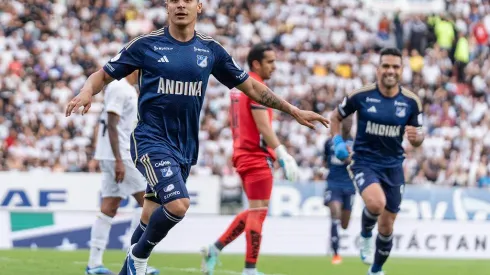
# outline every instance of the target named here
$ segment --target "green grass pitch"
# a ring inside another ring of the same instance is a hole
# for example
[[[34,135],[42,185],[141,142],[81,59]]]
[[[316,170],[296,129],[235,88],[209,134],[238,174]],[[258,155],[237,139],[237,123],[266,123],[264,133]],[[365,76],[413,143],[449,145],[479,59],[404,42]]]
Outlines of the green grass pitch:
[[[69,252],[50,250],[28,250],[17,249],[0,251],[0,275],[83,275],[88,257],[88,250],[82,250]],[[260,257],[259,269],[267,274],[284,275],[366,275],[368,267],[362,264],[358,258],[345,258],[341,265],[335,266],[330,265],[330,257],[282,256],[265,256]],[[385,268],[386,275],[490,275],[490,261],[478,260],[447,260],[390,258]],[[197,254],[162,254],[154,253],[150,260],[150,264],[161,269],[161,275],[201,274],[199,270],[201,257]],[[240,275],[243,267],[243,256],[223,254],[220,258],[222,264],[217,269],[214,275]],[[124,259],[124,253],[120,251],[107,251],[104,256],[104,263],[114,272],[118,272]]]

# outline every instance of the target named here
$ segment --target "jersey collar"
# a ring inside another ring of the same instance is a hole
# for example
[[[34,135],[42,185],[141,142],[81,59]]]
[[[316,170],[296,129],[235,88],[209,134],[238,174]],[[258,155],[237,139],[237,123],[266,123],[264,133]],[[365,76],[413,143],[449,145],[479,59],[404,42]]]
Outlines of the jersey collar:
[[[194,31],[194,35],[193,38],[188,41],[184,42],[179,41],[172,37],[169,31],[168,25],[167,27],[165,27],[164,35],[172,42],[176,44],[181,45],[183,46],[192,44],[195,41],[196,37],[196,31]]]

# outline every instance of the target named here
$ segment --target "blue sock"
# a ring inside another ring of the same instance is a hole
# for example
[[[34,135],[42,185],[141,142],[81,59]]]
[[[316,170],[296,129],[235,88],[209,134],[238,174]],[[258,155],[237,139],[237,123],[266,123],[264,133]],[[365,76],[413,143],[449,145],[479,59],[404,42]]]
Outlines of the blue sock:
[[[378,234],[376,241],[376,248],[375,252],[374,263],[371,270],[373,272],[378,272],[382,270],[382,267],[388,258],[391,250],[393,246],[393,235],[385,236],[381,234]]]
[[[143,234],[137,243],[132,250],[132,255],[136,257],[141,259],[145,259],[149,257],[154,247],[166,236],[170,229],[174,227],[177,223],[181,221],[183,217],[178,217],[167,211],[165,207],[161,206],[154,211],[151,216],[147,227]]]
[[[338,225],[340,222],[340,220],[338,219],[333,219],[331,223],[331,248],[333,249],[334,255],[336,255],[338,254],[339,242],[338,229]]]
[[[148,226],[141,221],[140,222],[140,223],[136,228],[131,238],[131,245],[132,245],[138,242],[141,237],[146,229],[146,226]],[[127,257],[119,274],[120,275],[127,275]]]
[[[379,215],[370,213],[367,208],[364,208],[362,215],[362,219],[361,236],[365,238],[369,238],[372,237],[372,231],[375,226]]]

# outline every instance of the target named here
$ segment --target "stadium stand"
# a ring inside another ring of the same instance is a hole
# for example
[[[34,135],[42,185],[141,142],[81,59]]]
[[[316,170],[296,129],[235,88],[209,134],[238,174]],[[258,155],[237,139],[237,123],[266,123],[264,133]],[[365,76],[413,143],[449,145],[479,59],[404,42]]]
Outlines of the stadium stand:
[[[277,71],[268,86],[295,105],[328,115],[347,92],[373,81],[378,49],[387,45],[403,49],[404,59],[403,83],[423,99],[427,137],[422,149],[414,150],[407,145],[406,176],[408,183],[474,186],[490,186],[490,133],[489,89],[490,85],[489,33],[490,29],[490,1],[447,1],[446,13],[438,15],[412,15],[393,13],[385,14],[364,8],[360,1],[321,1],[279,0],[261,1],[203,0],[205,9],[197,29],[214,37],[232,54],[239,63],[245,65],[245,56],[250,45],[260,41],[273,43],[278,51]],[[98,172],[97,162],[92,159],[94,148],[94,132],[102,106],[102,94],[96,97],[89,115],[64,118],[65,103],[77,93],[87,76],[99,68],[133,37],[164,26],[167,20],[163,1],[76,0],[56,1],[28,0],[0,1],[0,137],[2,149],[0,153],[0,170],[71,172]],[[198,165],[191,171],[195,174],[234,175],[230,160],[232,144],[228,121],[229,90],[214,80],[210,84],[202,117],[201,148]],[[299,162],[301,169],[301,181],[322,180],[325,172],[322,161],[322,148],[329,131],[319,126],[315,132],[299,125],[286,116],[276,112],[275,128]],[[277,168],[277,178],[283,177]]]

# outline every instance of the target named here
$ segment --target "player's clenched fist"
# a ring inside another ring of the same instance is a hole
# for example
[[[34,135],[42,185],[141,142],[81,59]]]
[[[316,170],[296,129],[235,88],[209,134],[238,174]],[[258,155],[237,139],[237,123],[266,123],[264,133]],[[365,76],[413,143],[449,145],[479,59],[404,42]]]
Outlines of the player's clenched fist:
[[[84,107],[82,111],[82,115],[86,113],[87,113],[91,106],[92,93],[87,91],[82,90],[79,94],[70,101],[67,107],[65,116],[67,117],[71,115],[73,111],[77,112],[80,107]]]
[[[326,127],[328,128],[330,121],[326,118],[317,113],[311,111],[307,111],[298,109],[296,111],[292,113],[293,117],[301,124],[306,126],[312,129],[316,129],[313,123],[311,122],[317,121],[321,123]]]
[[[412,143],[417,142],[420,138],[419,136],[420,130],[413,126],[406,126],[405,129],[405,131],[407,135],[408,140]]]
[[[278,159],[278,161],[280,165],[283,169],[287,180],[294,182],[297,181],[299,169],[297,164],[295,160],[292,156],[288,154],[284,145],[279,145],[278,147],[274,149]]]

